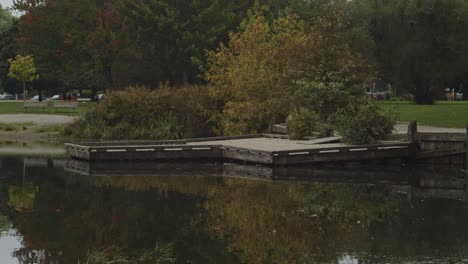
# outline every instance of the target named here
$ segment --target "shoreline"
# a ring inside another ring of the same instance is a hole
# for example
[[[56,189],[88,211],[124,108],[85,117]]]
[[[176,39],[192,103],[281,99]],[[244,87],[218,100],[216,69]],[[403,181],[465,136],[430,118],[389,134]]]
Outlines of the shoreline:
[[[0,114],[0,141],[24,141],[28,142],[35,141],[63,141],[67,139],[59,132],[64,129],[63,127],[73,122],[75,116],[70,116],[46,114]]]

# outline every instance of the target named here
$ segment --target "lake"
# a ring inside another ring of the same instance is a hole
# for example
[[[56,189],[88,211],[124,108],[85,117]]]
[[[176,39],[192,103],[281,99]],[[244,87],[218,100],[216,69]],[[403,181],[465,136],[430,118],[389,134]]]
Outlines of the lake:
[[[70,162],[56,153],[48,157],[19,152],[11,154],[3,154],[0,159],[0,263],[247,263],[331,263],[336,264],[389,263],[459,263],[468,258],[468,197],[465,175],[455,170],[444,169],[435,171],[421,168],[350,168],[332,167],[284,170],[279,175],[267,168],[234,164],[184,164],[176,163],[131,164],[113,163],[90,166],[85,163]],[[306,181],[306,173],[313,175]]]

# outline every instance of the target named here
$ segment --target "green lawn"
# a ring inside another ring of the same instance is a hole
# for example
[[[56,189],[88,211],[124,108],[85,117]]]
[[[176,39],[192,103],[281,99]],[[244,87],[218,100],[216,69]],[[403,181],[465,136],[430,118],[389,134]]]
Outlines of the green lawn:
[[[442,127],[465,128],[468,123],[468,101],[441,101],[437,102],[433,105],[417,105],[412,102],[398,102],[388,101],[380,103],[381,108],[385,110],[395,108],[399,111],[399,121],[408,121],[417,120],[418,123],[435,126]]]
[[[7,114],[26,113],[23,109],[23,102],[1,102],[0,100],[0,114]],[[65,109],[65,110],[56,111],[51,107],[51,103],[49,103],[49,107],[45,110],[41,109],[28,109],[27,113],[34,113],[57,114],[62,114],[66,115],[75,114],[69,110]],[[80,102],[77,111],[76,111],[78,114],[86,112],[88,109],[92,107],[95,103],[91,102]]]

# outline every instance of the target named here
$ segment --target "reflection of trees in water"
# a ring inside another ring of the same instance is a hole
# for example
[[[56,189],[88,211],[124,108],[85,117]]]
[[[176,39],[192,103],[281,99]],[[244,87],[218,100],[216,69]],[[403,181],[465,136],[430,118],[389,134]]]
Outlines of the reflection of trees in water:
[[[208,212],[210,229],[229,241],[231,250],[238,251],[243,255],[243,261],[251,263],[287,263],[293,261],[305,262],[322,260],[331,262],[336,261],[340,242],[347,236],[354,236],[367,230],[375,221],[386,221],[394,217],[394,213],[398,207],[398,199],[383,191],[372,191],[364,186],[360,187],[345,185],[301,184],[276,184],[265,182],[258,182],[231,180],[227,180],[227,185],[211,189],[205,206]]]
[[[19,186],[12,185],[8,186],[8,193],[9,201],[8,203],[10,207],[17,211],[24,211],[32,209],[34,204],[35,197],[38,191],[39,191],[39,187],[34,185],[31,183],[26,183]]]
[[[33,260],[40,251],[44,263],[75,263],[85,260],[89,252],[94,252],[94,256],[109,257],[104,254],[109,247],[119,249],[121,260],[141,260],[139,256],[146,255],[148,261],[157,257],[154,250],[155,245],[172,245],[174,257],[182,262],[192,260],[197,263],[236,263],[234,256],[226,251],[223,241],[213,236],[206,228],[205,215],[200,213],[204,197],[176,193],[165,188],[161,191],[145,188],[140,191],[128,191],[123,188],[113,187],[103,178],[101,183],[91,181],[93,185],[83,182],[70,184],[57,181],[51,181],[40,184],[39,192],[36,194],[33,209],[26,211],[16,211],[14,217],[17,230],[23,237],[23,247],[14,254],[23,260]],[[134,188],[141,185],[136,182],[128,188]]]
[[[266,182],[239,181],[227,179],[225,185],[210,189],[205,206],[207,210],[210,229],[229,242],[230,250],[239,253],[243,262],[254,263],[281,263],[300,262],[315,263],[319,262],[334,263],[344,254],[356,254],[363,263],[386,260],[390,263],[400,263],[404,260],[416,261],[420,256],[445,258],[466,252],[468,246],[465,239],[468,232],[460,230],[468,226],[467,217],[460,218],[460,213],[466,214],[467,207],[461,203],[443,200],[416,202],[414,208],[409,207],[405,197],[392,193],[384,187],[375,186],[336,184],[277,184]]]
[[[175,192],[192,195],[197,195],[204,196],[212,185],[222,182],[223,178],[200,177],[195,176],[191,177],[158,177],[146,176],[148,177],[141,176],[137,177],[131,176],[123,176],[119,177],[86,177],[92,185],[101,187],[105,186],[115,188],[122,188],[128,191],[135,191],[140,192],[155,189],[162,193]]]
[[[30,260],[38,254],[49,262],[72,263],[98,256],[97,260],[108,260],[112,256],[124,260],[133,261],[143,254],[154,257],[161,253],[154,254],[154,244],[169,248],[169,258],[178,262],[211,263],[263,263],[316,262],[334,263],[345,254],[357,255],[358,259],[364,263],[380,262],[383,258],[387,263],[399,263],[403,260],[416,260],[415,256],[444,257],[463,253],[467,245],[464,238],[468,237],[468,213],[466,204],[444,200],[413,200],[411,208],[406,197],[391,192],[383,186],[336,184],[269,182],[235,179],[200,177],[81,177],[62,181],[49,181],[40,183],[31,210],[15,210],[15,223],[18,230],[24,237],[23,248],[17,251],[17,255]]]
[[[0,214],[0,235],[4,234],[5,232],[10,230],[12,225],[10,220],[7,216]]]

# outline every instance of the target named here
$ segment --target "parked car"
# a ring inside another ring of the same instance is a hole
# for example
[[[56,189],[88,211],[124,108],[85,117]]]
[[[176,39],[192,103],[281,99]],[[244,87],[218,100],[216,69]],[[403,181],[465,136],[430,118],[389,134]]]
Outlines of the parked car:
[[[387,91],[383,91],[385,92],[374,92],[376,93],[367,92],[368,96],[376,100],[386,100],[390,98],[391,96],[391,92]]]
[[[102,100],[104,98],[104,94],[98,94],[95,96],[95,100],[98,101]]]
[[[61,96],[59,95],[55,95],[51,97],[47,100],[61,100]]]
[[[0,96],[0,100],[15,100],[15,96],[11,94],[5,93],[1,95]]]
[[[39,101],[39,95],[37,95],[33,97],[30,99],[34,101]]]

